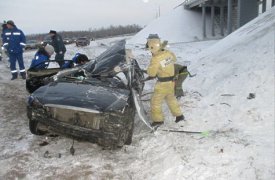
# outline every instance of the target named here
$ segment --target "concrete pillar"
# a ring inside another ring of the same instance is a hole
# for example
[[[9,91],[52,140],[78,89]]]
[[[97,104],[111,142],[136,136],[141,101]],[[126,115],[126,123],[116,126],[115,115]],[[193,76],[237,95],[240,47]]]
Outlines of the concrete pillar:
[[[203,26],[203,38],[206,38],[206,8],[203,4],[202,8],[202,12]]]
[[[263,14],[266,10],[266,0],[262,0],[262,12]]]
[[[228,9],[227,16],[227,34],[230,34],[232,31],[232,0],[228,0],[228,6],[227,4]]]
[[[259,5],[258,4],[258,0],[239,0],[238,3],[238,27],[240,27],[242,26],[251,20],[258,16]]]
[[[215,7],[213,4],[211,7],[211,28],[212,36],[215,36],[215,30],[214,27],[215,29],[214,25],[214,21],[215,11]]]
[[[241,7],[241,0],[238,0],[238,3],[237,8],[238,6],[237,15],[237,28],[240,28],[241,26],[240,20],[241,14],[241,9],[240,11]]]
[[[220,6],[220,21],[221,35],[224,36],[224,6]]]

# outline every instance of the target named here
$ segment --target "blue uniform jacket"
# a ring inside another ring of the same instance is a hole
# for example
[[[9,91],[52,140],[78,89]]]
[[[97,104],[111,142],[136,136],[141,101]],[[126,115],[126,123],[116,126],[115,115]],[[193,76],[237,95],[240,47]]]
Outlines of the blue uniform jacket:
[[[1,37],[3,44],[4,42],[4,35],[7,31],[7,28],[3,28],[5,29],[2,29]]]
[[[39,69],[46,69],[48,65],[48,62],[45,62],[49,60],[49,56],[46,55],[38,51],[35,55],[34,59],[32,60],[32,64],[31,62],[30,68]]]
[[[64,65],[63,64],[61,68],[63,69],[70,68],[74,67],[74,63],[77,64],[77,58],[80,54],[81,53],[76,53],[74,57],[73,56],[72,61],[67,61]]]
[[[7,29],[3,34],[3,45],[7,50],[10,53],[23,53],[23,48],[25,47],[26,39],[24,34],[21,30],[16,27],[12,28],[14,29]]]

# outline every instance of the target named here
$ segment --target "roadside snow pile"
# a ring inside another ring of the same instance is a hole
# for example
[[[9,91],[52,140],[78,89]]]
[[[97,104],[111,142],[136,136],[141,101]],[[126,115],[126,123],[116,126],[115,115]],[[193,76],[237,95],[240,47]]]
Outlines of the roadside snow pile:
[[[149,34],[158,34],[162,40],[167,40],[171,43],[180,42],[189,42],[201,40],[203,35],[202,28],[202,18],[200,12],[192,11],[186,9],[185,10],[183,6],[179,6],[165,16],[159,18],[155,20],[129,40],[128,44],[136,44],[134,43],[145,44],[146,40]],[[209,26],[206,28],[210,29],[210,23],[205,23]],[[207,21],[210,21],[210,19],[207,15]]]
[[[239,103],[257,102],[257,109],[264,110],[263,114],[267,114],[266,110],[273,115],[274,111],[274,104],[273,100],[274,94],[274,57],[275,23],[275,8],[273,8],[268,12],[259,17],[214,45],[206,51],[204,51],[196,58],[192,59],[192,64],[189,68],[193,73],[197,72],[197,77],[192,79],[187,80],[186,85],[188,89],[198,88],[200,92],[203,96],[207,97],[210,102],[222,98],[217,96],[217,92],[224,94],[234,94],[239,97],[237,98],[235,103],[242,109],[240,106],[245,105]],[[247,101],[246,98],[249,93],[256,93],[256,98],[252,101]]]
[[[233,134],[229,135],[225,142],[218,142],[210,145],[210,147],[222,145],[224,150],[227,150],[223,157],[216,157],[216,169],[224,165],[228,170],[223,169],[218,172],[227,173],[226,179],[274,179],[274,73],[275,11],[273,7],[271,10],[263,14],[202,53],[195,59],[193,59],[190,69],[193,73],[197,73],[196,78],[189,78],[184,85],[187,92],[200,92],[201,98],[195,108],[185,112],[188,120],[192,127],[219,130],[234,130]],[[235,144],[243,144],[242,148]],[[208,164],[214,162],[205,162]]]

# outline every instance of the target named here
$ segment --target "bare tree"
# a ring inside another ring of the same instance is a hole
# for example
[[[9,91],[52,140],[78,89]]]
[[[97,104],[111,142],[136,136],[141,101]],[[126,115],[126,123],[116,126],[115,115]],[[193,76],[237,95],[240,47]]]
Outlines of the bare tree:
[[[103,38],[116,36],[128,34],[134,34],[138,32],[142,29],[139,25],[134,24],[132,25],[128,25],[124,26],[120,25],[116,26],[110,25],[109,27],[105,28],[94,29],[90,28],[88,30],[84,31],[62,31],[58,33],[61,34],[63,38],[73,38],[86,37],[92,39]],[[46,34],[30,34],[32,35],[27,35],[27,39],[31,40],[35,39],[36,40],[41,41],[48,35]]]

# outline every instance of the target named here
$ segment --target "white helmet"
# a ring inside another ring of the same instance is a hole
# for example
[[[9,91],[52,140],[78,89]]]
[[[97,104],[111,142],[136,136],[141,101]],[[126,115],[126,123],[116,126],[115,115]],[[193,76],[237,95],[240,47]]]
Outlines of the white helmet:
[[[161,50],[161,41],[158,35],[156,34],[150,34],[147,39],[147,43],[146,46],[148,49],[149,50],[150,50],[152,54],[154,54],[159,51]]]
[[[51,47],[51,45],[47,44],[44,49],[45,49],[45,50],[48,54],[50,56],[54,53],[54,49],[52,45]]]

